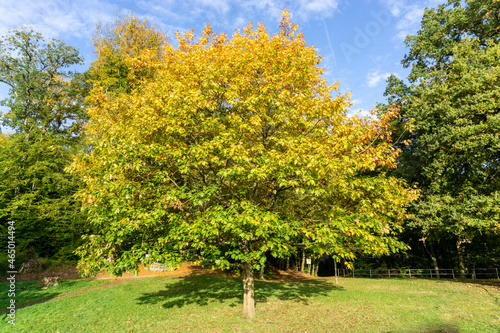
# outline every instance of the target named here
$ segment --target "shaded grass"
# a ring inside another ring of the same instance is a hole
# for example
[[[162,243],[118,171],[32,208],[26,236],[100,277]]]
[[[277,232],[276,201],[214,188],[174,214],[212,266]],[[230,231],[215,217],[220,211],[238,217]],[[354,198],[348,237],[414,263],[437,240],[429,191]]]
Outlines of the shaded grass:
[[[257,319],[251,323],[241,320],[242,284],[239,279],[212,275],[198,275],[180,279],[162,277],[132,281],[102,289],[89,291],[84,293],[16,310],[16,329],[20,332],[256,332],[497,332],[500,328],[500,291],[496,287],[448,281],[397,279],[340,279],[341,287],[336,287],[331,280],[309,280],[293,282],[274,282],[256,281],[256,305]],[[10,331],[6,324],[7,318],[3,315],[0,331]]]
[[[15,284],[16,289],[15,294],[15,303],[17,307],[46,300],[66,294],[84,289],[90,288],[109,283],[109,280],[62,280],[58,286],[52,286],[42,290],[42,286],[39,281],[17,282]],[[0,311],[5,310],[9,303],[11,298],[8,295],[10,287],[10,283],[0,283]]]

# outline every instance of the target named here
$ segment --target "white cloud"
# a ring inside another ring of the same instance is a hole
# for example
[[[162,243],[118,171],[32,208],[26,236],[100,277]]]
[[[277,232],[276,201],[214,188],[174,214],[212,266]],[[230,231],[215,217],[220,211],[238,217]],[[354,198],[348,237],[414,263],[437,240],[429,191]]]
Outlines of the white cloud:
[[[213,9],[217,11],[225,14],[226,13],[230,10],[230,1],[228,0],[196,0],[194,5],[199,5]]]
[[[421,20],[423,16],[424,12],[424,8],[413,6],[404,15],[397,23],[396,26],[397,32],[398,30],[397,37],[400,39],[404,39],[408,35],[416,32],[420,26]]]
[[[314,14],[332,15],[337,8],[339,4],[339,0],[316,0],[312,1],[302,0],[300,2],[299,11],[303,13]]]
[[[380,70],[373,70],[366,75],[367,85],[369,87],[374,87],[378,85],[381,81],[384,81],[392,74],[388,72],[384,73],[380,73]]]
[[[222,27],[241,28],[245,26],[249,20],[255,23],[259,22],[263,19],[268,20],[279,21],[282,11],[286,6],[292,16],[293,21],[304,21],[332,16],[338,8],[340,0],[186,0],[182,1],[168,0],[143,0],[120,3],[108,0],[0,0],[0,35],[5,35],[9,29],[17,29],[23,26],[29,26],[40,32],[46,37],[60,38],[63,36],[67,39],[72,37],[87,38],[93,33],[98,22],[108,23],[116,17],[116,13],[122,14],[132,11],[138,11],[140,15],[155,19],[151,22],[163,28],[178,27],[183,30],[202,20],[213,21],[215,26]]]
[[[405,1],[403,0],[382,0],[382,3],[386,6],[393,16],[398,17],[399,17],[404,9],[405,5]]]
[[[232,25],[234,29],[241,29],[247,25],[248,22],[249,21],[244,18],[240,16],[239,16],[235,18]]]
[[[332,16],[337,9],[341,0],[300,0],[296,1],[276,0],[241,0],[232,2],[248,9],[250,11],[257,11],[259,15],[266,11],[267,16],[269,16],[275,19],[279,19],[283,9],[286,7],[293,18],[298,18],[306,21],[310,19],[320,19]]]
[[[396,30],[395,34],[398,40],[404,40],[408,34],[415,34],[418,30],[426,7],[431,8],[435,7],[444,1],[438,0],[423,0],[419,1],[401,0],[380,0],[382,4],[389,10],[394,17],[398,17],[399,19],[395,26]]]
[[[106,22],[114,17],[113,14],[118,7],[96,0],[69,1],[59,0],[47,0],[43,1],[33,0],[18,1],[0,0],[0,16],[2,19],[0,22],[0,34],[4,35],[11,29],[18,29],[22,27],[31,27],[42,34],[47,37],[58,38],[62,35],[79,37],[88,36],[94,30],[94,26],[99,20]]]

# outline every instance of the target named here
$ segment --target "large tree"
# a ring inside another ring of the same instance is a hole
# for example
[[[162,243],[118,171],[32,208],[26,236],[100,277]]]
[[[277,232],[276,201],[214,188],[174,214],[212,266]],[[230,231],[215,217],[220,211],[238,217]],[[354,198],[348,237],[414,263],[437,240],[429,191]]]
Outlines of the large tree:
[[[69,71],[68,67],[81,63],[82,59],[77,50],[57,40],[45,41],[41,35],[31,30],[14,30],[0,42],[0,82],[9,86],[9,95],[1,103],[9,109],[2,117],[2,124],[14,132],[0,142],[0,225],[5,231],[8,221],[15,221],[17,247],[18,251],[33,249],[38,254],[44,256],[60,255],[65,256],[73,256],[72,252],[79,243],[82,221],[80,212],[80,204],[72,195],[81,183],[71,174],[64,172],[64,168],[68,166],[72,155],[82,150],[82,141],[79,135],[86,117],[83,104],[86,87],[85,80]],[[4,237],[8,234],[2,231]]]
[[[408,85],[394,76],[390,78],[386,93],[389,98],[386,107],[400,106],[399,131],[401,136],[411,140],[411,144],[398,146],[404,151],[399,158],[400,167],[397,172],[412,183],[417,181],[424,194],[413,205],[414,216],[409,224],[421,232],[421,238],[437,268],[437,256],[432,248],[447,241],[455,242],[455,263],[463,270],[466,264],[464,258],[466,246],[479,238],[497,239],[488,246],[492,259],[498,254],[500,207],[500,98],[500,2],[479,0],[462,2],[453,0],[434,9],[425,10],[421,28],[416,35],[407,37],[406,41],[409,51],[402,62],[405,67],[412,67],[408,78],[412,85]],[[404,132],[401,125],[407,123],[411,118],[416,128],[413,133]]]
[[[394,167],[398,151],[391,147],[389,125],[394,113],[389,112],[380,119],[347,117],[348,95],[337,94],[337,85],[330,86],[321,78],[320,57],[289,20],[288,13],[284,12],[279,33],[271,36],[261,24],[255,29],[250,25],[230,36],[213,33],[208,25],[197,42],[192,31],[177,35],[178,48],[165,43],[159,55],[156,48],[145,48],[133,53],[123,53],[120,62],[140,73],[149,73],[128,90],[109,92],[96,80],[91,96],[90,122],[87,128],[93,149],[90,155],[75,162],[73,169],[85,178],[86,187],[81,193],[88,216],[98,233],[91,235],[79,250],[81,257],[80,268],[88,275],[104,268],[116,274],[156,261],[175,263],[188,259],[223,269],[233,266],[241,267],[244,287],[243,317],[254,318],[253,271],[265,262],[266,252],[278,257],[288,256],[296,247],[320,254],[335,254],[350,261],[358,250],[376,255],[387,254],[405,247],[394,238],[405,215],[404,207],[417,196],[415,190],[407,189],[404,182],[381,173],[380,168]]]

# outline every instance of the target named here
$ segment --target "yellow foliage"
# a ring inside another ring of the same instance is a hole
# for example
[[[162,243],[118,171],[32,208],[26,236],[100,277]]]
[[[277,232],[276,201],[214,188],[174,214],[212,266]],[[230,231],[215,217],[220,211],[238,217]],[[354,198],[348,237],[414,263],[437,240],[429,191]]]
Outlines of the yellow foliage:
[[[87,130],[94,149],[89,157],[74,164],[74,169],[86,175],[87,188],[83,192],[94,194],[84,203],[100,215],[111,202],[128,207],[136,219],[158,223],[153,213],[142,214],[137,207],[149,212],[155,209],[177,215],[180,221],[195,221],[211,207],[236,208],[250,213],[222,227],[215,225],[214,234],[235,235],[245,242],[260,239],[255,230],[263,227],[262,235],[277,230],[293,220],[301,221],[300,228],[291,223],[288,231],[323,244],[334,244],[342,234],[343,239],[356,239],[369,243],[367,247],[372,253],[387,251],[388,244],[378,239],[391,232],[392,223],[405,217],[404,206],[419,195],[415,190],[405,189],[404,182],[381,176],[362,176],[367,172],[383,167],[395,168],[399,151],[392,148],[390,124],[398,109],[391,110],[379,118],[347,116],[347,107],[351,105],[349,93],[338,93],[338,83],[330,85],[322,78],[321,57],[312,46],[308,46],[302,34],[284,10],[278,34],[270,34],[261,23],[254,28],[251,23],[229,36],[223,33],[215,33],[208,24],[196,42],[193,30],[175,34],[179,47],[172,46],[136,18],[114,27],[110,36],[95,39],[99,57],[94,68],[109,68],[109,58],[118,55],[128,72],[127,79],[133,86],[125,91],[110,91],[108,77],[95,79],[91,96],[90,120]],[[199,233],[204,242],[207,224],[191,222],[183,230],[193,238]],[[346,258],[352,258],[351,246],[332,248]],[[264,220],[269,212],[276,219]]]

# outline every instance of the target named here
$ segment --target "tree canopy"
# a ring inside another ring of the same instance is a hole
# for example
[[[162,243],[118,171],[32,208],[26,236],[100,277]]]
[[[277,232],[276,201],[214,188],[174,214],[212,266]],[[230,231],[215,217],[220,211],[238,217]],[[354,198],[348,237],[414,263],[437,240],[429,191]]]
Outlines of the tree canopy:
[[[38,255],[49,256],[58,255],[68,257],[75,256],[72,252],[79,242],[80,228],[82,222],[79,203],[72,195],[80,184],[75,176],[64,172],[64,168],[69,164],[72,155],[81,150],[81,135],[82,126],[86,119],[83,103],[86,88],[85,79],[67,70],[70,66],[81,63],[82,59],[77,50],[57,40],[45,41],[41,35],[31,30],[14,30],[0,42],[0,82],[9,86],[9,96],[0,103],[9,109],[2,117],[3,125],[12,129],[15,133],[7,135],[0,142],[0,215],[1,227],[6,230],[8,221],[14,221],[17,233],[17,251],[34,250]],[[7,233],[2,232],[5,238]]]
[[[104,268],[116,274],[136,268],[139,263],[147,265],[155,261],[177,263],[181,260],[192,260],[224,269],[233,266],[242,267],[244,284],[244,317],[254,317],[252,270],[264,264],[266,252],[280,258],[304,246],[319,254],[335,254],[352,261],[357,252],[386,254],[405,248],[395,237],[405,216],[404,207],[417,196],[416,190],[407,188],[403,181],[385,175],[383,169],[394,168],[398,150],[391,146],[390,120],[397,112],[389,112],[379,119],[347,117],[349,94],[337,94],[337,84],[329,85],[321,78],[320,57],[311,46],[307,46],[303,35],[285,10],[278,34],[270,35],[264,26],[248,26],[229,37],[223,33],[215,34],[208,24],[197,42],[192,31],[176,35],[179,45],[164,44],[159,55],[156,47],[140,49],[137,53],[122,54],[123,62],[132,68],[147,69],[151,75],[145,77],[130,90],[111,94],[96,80],[91,95],[90,121],[87,128],[93,149],[90,155],[75,161],[73,170],[83,176],[86,186],[81,195],[89,219],[97,230],[78,251],[81,256],[80,268],[89,275]]]
[[[408,78],[413,84],[409,86],[394,76],[390,78],[386,93],[389,98],[387,107],[400,106],[400,125],[413,118],[415,126],[415,132],[404,134],[400,126],[399,133],[412,142],[407,146],[399,146],[403,151],[399,158],[398,173],[412,183],[417,181],[423,192],[421,199],[413,203],[414,217],[409,225],[419,229],[423,238],[435,243],[449,239],[456,243],[457,264],[464,269],[465,246],[482,235],[493,235],[497,240],[500,233],[500,179],[498,175],[500,167],[500,106],[499,102],[500,46],[500,2],[476,0],[464,3],[460,1],[451,1],[434,9],[426,10],[422,22],[422,29],[414,36],[408,36],[406,40],[409,52],[402,62],[405,67],[411,67],[412,71]],[[494,251],[497,246],[493,245],[489,250],[491,258],[495,256]]]

